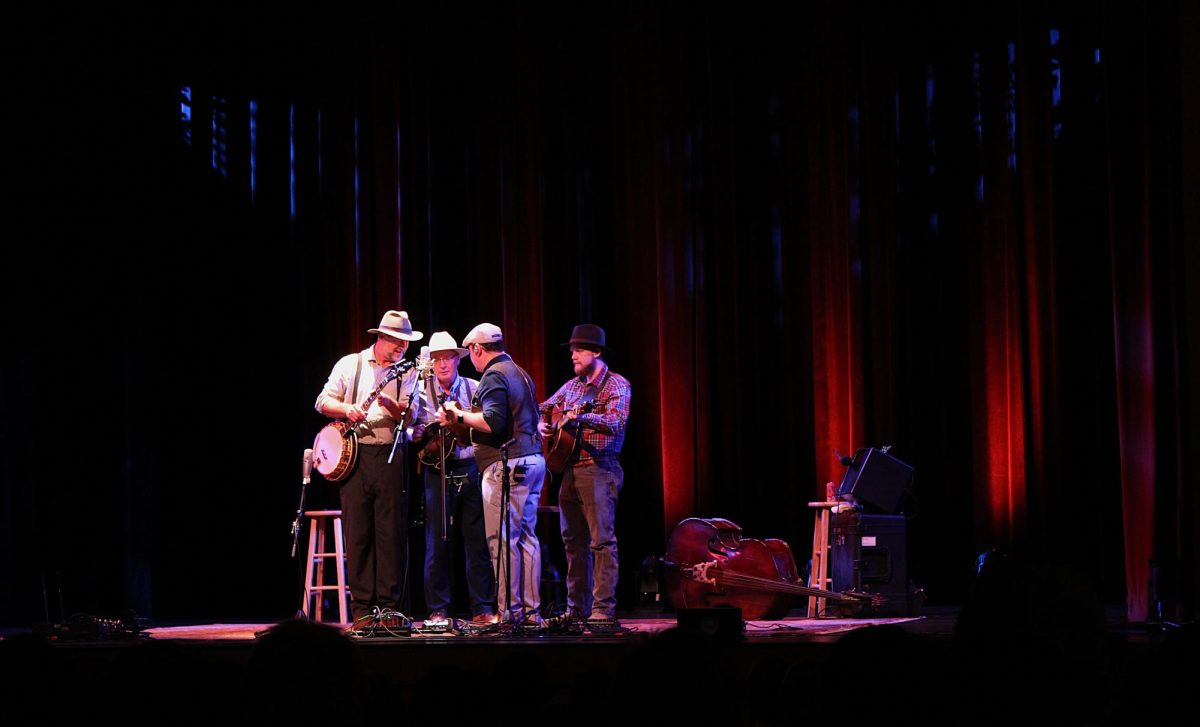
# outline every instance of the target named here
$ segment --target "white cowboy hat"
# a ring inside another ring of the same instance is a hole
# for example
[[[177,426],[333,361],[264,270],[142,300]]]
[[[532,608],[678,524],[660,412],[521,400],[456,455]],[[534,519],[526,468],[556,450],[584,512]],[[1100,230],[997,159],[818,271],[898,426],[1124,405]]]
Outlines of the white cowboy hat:
[[[430,354],[445,351],[453,351],[461,358],[468,354],[467,349],[458,347],[454,338],[446,331],[437,331],[432,334],[429,340],[429,350]]]

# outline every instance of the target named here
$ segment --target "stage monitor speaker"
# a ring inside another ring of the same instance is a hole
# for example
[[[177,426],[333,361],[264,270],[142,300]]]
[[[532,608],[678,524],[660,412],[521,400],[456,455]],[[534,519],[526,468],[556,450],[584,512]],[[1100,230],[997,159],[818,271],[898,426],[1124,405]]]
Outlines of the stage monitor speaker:
[[[906,548],[906,519],[899,515],[873,515],[850,511],[835,514],[832,523],[830,554],[830,567],[833,591],[855,590],[884,596],[884,602],[881,606],[865,608],[861,616],[894,616],[917,615],[912,611],[920,606],[909,602],[911,589],[908,579]]]
[[[859,448],[849,465],[838,489],[839,498],[853,497],[856,501],[871,509],[887,514],[896,513],[903,494],[912,478],[913,468],[880,449],[874,448]]]

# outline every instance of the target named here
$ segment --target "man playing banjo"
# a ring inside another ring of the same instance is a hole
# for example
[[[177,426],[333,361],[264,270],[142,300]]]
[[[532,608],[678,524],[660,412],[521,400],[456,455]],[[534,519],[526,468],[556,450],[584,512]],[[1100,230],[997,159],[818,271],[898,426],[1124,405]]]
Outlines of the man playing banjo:
[[[317,411],[329,417],[346,421],[357,437],[357,462],[351,460],[348,473],[341,480],[340,498],[346,544],[346,561],[354,621],[376,612],[400,611],[407,558],[407,506],[404,488],[404,446],[393,447],[398,423],[403,421],[410,397],[415,391],[417,372],[411,369],[398,377],[396,364],[401,362],[410,341],[420,340],[424,334],[413,329],[406,311],[387,311],[378,326],[367,331],[377,335],[373,345],[359,352],[345,356],[336,363],[315,404]]]

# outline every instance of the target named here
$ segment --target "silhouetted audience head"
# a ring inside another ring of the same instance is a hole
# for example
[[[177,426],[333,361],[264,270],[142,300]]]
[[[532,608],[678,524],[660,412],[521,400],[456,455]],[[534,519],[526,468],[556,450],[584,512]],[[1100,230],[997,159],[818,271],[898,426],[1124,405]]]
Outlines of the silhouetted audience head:
[[[612,704],[612,723],[685,723],[694,719],[719,722],[733,720],[741,711],[742,676],[734,669],[734,646],[726,639],[673,627],[663,631],[628,652],[617,677]]]
[[[990,550],[977,560],[977,576],[955,627],[956,695],[968,709],[988,723],[1020,718],[1041,721],[1058,719],[1089,723],[1103,718],[1108,708],[1108,678],[1110,672],[1103,605],[1088,578],[1076,569],[1057,563],[1028,561]]]
[[[257,639],[246,666],[246,694],[253,716],[278,722],[289,718],[311,723],[322,720],[353,724],[361,723],[373,696],[359,652],[349,638],[337,628],[303,620],[282,622]]]

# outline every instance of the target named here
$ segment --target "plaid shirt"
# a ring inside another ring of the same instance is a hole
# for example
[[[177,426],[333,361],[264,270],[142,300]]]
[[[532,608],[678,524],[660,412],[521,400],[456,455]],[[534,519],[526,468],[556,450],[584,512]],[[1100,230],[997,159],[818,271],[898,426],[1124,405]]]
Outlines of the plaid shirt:
[[[589,390],[595,391],[592,412],[577,414],[576,421],[582,426],[576,465],[588,464],[595,459],[613,459],[619,455],[624,439],[630,404],[631,388],[627,379],[609,370],[607,364],[602,363],[602,368],[591,383],[579,376],[571,378],[552,396],[540,405],[539,413],[544,421],[551,422],[551,414],[556,407],[565,412],[575,407]]]

